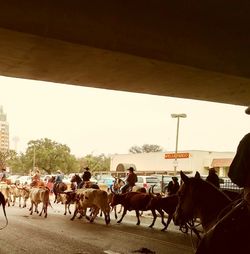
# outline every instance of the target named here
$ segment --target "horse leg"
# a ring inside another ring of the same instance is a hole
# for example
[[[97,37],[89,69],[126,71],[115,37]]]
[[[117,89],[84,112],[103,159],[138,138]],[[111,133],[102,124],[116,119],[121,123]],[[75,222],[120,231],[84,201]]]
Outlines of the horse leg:
[[[115,206],[113,207],[115,215],[115,219],[117,219],[118,218],[117,213],[117,207]]]
[[[122,205],[120,205],[120,210],[117,212],[120,213],[122,212]]]

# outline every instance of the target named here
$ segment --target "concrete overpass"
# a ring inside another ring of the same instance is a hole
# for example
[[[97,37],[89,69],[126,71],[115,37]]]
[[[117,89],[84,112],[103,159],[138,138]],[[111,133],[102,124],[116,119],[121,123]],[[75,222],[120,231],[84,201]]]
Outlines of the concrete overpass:
[[[93,0],[89,1],[79,0],[45,0],[41,1],[27,0],[0,0],[0,75],[78,85],[160,95],[214,101],[242,105],[250,105],[250,2],[246,0],[207,0],[199,1],[191,0],[187,1],[171,0]]]

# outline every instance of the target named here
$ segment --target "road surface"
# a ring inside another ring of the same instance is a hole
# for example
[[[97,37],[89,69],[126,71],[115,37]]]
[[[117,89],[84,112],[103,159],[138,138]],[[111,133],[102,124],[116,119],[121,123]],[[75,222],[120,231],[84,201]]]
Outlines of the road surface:
[[[148,213],[144,212],[144,216],[141,217],[141,225],[136,227],[134,212],[131,212],[126,216],[121,224],[117,224],[112,214],[111,224],[106,226],[103,218],[99,217],[91,224],[85,219],[70,221],[71,215],[63,215],[63,204],[52,204],[52,208],[49,206],[47,218],[41,217],[36,214],[29,215],[28,208],[20,208],[16,206],[6,207],[9,223],[7,227],[0,231],[0,254],[30,253],[43,254],[47,253],[78,254],[128,254],[132,253],[165,254],[194,254],[190,238],[190,236],[179,231],[177,227],[171,222],[169,229],[165,232],[159,231],[162,227],[159,217],[155,226],[153,229],[147,227],[151,222],[151,217],[147,216]],[[1,207],[0,210],[0,227],[4,225],[4,219]]]

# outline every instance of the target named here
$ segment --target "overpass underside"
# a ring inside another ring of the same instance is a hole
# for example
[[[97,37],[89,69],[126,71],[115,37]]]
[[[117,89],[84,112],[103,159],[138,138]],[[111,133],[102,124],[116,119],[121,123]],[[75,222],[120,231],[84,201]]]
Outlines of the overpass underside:
[[[242,105],[250,105],[250,14],[250,4],[246,1],[221,0],[199,1],[142,0],[132,1],[112,0],[108,1],[58,0],[46,0],[40,1],[28,0],[22,1],[18,0],[0,1],[0,75],[68,84],[167,96],[214,101]]]

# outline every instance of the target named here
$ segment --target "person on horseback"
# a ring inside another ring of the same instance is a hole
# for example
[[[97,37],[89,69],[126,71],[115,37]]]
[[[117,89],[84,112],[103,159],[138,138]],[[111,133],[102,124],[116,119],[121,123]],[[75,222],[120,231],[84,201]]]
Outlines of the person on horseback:
[[[79,184],[79,188],[82,188],[86,183],[90,181],[92,175],[91,175],[89,167],[86,167],[84,168],[85,170],[81,178],[82,178],[83,181]]]
[[[172,177],[172,181],[170,181],[167,187],[167,196],[173,195],[176,194],[179,189],[180,185],[179,186],[178,178],[174,176]]]
[[[209,182],[218,188],[220,188],[219,178],[217,174],[216,175],[216,171],[215,168],[210,168],[209,171],[209,173],[206,179],[207,182]]]
[[[128,189],[129,187],[133,188],[131,187],[135,186],[135,184],[137,181],[137,176],[134,172],[134,168],[133,167],[129,167],[131,168],[128,168],[128,172],[129,171],[125,179],[125,186],[124,184],[121,188],[121,193],[125,193]]]
[[[0,181],[1,181],[5,182],[7,177],[6,174],[6,169],[4,168],[2,168],[2,171],[0,177]]]
[[[55,183],[61,183],[63,180],[64,176],[60,170],[57,170],[57,174],[55,178]]]
[[[250,210],[250,133],[247,133],[241,140],[238,145],[236,154],[229,168],[228,177],[230,178],[232,182],[236,184],[240,187],[243,187],[244,193],[244,198],[247,202],[249,208]],[[250,106],[248,106],[248,107],[245,111],[246,114],[250,115]]]
[[[40,173],[39,169],[36,169],[32,176],[32,181],[30,185],[31,185],[31,187],[37,186],[40,181]]]

